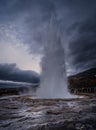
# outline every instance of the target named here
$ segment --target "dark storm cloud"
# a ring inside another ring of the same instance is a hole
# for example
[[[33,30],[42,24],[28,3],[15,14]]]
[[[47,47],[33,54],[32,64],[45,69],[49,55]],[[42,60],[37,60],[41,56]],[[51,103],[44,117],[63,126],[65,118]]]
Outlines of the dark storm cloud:
[[[0,21],[7,22],[13,20],[14,22],[17,18],[18,21],[22,19],[24,16],[24,19],[23,19],[25,23],[29,22],[28,23],[32,22],[33,26],[32,25],[30,26],[35,27],[42,22],[46,20],[48,20],[49,15],[53,9],[52,6],[53,8],[53,6],[49,0],[10,0],[10,3],[9,0],[1,0],[0,3],[0,17],[1,17]]]
[[[72,30],[75,31],[76,29],[75,35],[71,40],[69,46],[70,51],[69,55],[71,56],[69,62],[70,60],[72,65],[73,64],[76,69],[80,71],[81,70],[87,69],[92,67],[96,67],[96,14],[92,15],[94,16],[89,16],[89,18],[88,18],[82,22],[76,24],[76,26],[73,25]]]
[[[51,2],[48,0],[10,0],[10,3],[9,0],[1,0],[0,3],[0,23],[3,23],[3,28],[13,30],[15,30],[15,34],[17,35],[17,39],[18,37],[23,43],[28,44],[31,46],[30,52],[39,54],[40,53],[41,53],[43,47],[43,43],[42,38],[44,34],[44,31],[46,23],[48,20],[50,16],[50,15],[53,5],[49,3]],[[4,25],[4,24],[8,26],[6,27]],[[11,26],[11,29],[10,28],[9,26]],[[2,24],[1,25],[2,27]]]
[[[91,67],[95,67],[96,61],[96,51],[95,53],[96,47],[95,43],[96,41],[96,14],[95,16],[96,8],[96,0],[9,0],[0,0],[0,24],[5,24],[9,26],[8,24],[10,23],[12,27],[12,32],[14,29],[17,36],[24,44],[28,44],[30,52],[39,55],[39,54],[43,54],[44,45],[45,43],[44,38],[47,26],[51,15],[54,11],[55,9],[56,15],[56,19],[61,30],[61,39],[63,46],[64,44],[66,55],[66,60],[68,67],[70,71],[75,70],[81,71],[82,69],[86,69]]]
[[[30,71],[20,70],[20,69],[16,67],[16,64],[0,64],[0,80],[8,80],[20,82],[36,83],[40,82],[39,81],[39,76],[36,72],[32,71]]]

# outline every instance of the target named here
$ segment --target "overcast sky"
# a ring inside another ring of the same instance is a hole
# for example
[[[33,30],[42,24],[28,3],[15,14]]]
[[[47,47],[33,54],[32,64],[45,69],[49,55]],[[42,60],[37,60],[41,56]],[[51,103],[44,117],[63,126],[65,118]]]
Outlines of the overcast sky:
[[[40,64],[44,49],[44,34],[49,20],[52,13],[55,11],[56,15],[56,20],[60,29],[61,34],[61,38],[62,44],[65,50],[65,59],[67,71],[68,74],[74,74],[92,67],[96,67],[96,0],[0,0],[0,64],[3,63],[16,63],[19,68],[22,69],[29,70],[33,70],[40,73],[41,69],[41,68]]]

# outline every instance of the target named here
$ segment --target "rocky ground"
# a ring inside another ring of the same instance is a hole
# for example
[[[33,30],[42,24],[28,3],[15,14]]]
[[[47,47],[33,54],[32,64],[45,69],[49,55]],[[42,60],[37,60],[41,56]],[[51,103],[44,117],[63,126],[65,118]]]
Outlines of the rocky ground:
[[[0,100],[0,130],[96,130],[96,98],[94,97],[89,97],[74,99],[35,99],[33,98],[29,95],[23,95],[21,96],[15,96],[1,97]]]

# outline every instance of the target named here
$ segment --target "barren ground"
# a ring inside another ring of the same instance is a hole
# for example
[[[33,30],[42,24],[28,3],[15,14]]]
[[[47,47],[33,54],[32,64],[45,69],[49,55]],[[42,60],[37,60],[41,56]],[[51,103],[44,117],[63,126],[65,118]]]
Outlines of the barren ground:
[[[1,97],[0,100],[0,130],[96,130],[96,98],[94,97],[89,97],[74,99],[35,99],[33,98],[29,95],[24,95],[22,96],[15,96]]]

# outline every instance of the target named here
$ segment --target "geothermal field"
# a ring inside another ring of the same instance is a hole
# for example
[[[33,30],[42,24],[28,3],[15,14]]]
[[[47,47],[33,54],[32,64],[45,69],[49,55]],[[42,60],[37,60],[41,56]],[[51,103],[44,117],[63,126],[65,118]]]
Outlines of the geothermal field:
[[[24,95],[20,96],[16,96],[2,97],[0,99],[0,130],[96,130],[96,98],[92,97],[88,97],[71,99],[35,99],[31,97],[33,96],[29,95]]]

